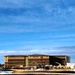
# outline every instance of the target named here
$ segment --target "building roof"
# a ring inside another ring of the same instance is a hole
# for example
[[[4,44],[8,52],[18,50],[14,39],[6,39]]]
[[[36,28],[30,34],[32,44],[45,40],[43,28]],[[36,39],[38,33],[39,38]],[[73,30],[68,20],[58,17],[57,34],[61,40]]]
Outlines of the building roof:
[[[30,54],[28,55],[5,55],[5,57],[8,56],[49,56],[51,55],[39,54]]]
[[[43,54],[32,54],[29,56],[49,56],[51,55]]]
[[[13,57],[18,56],[16,57],[27,56],[55,56],[60,57],[58,56],[63,56],[70,57],[66,55],[52,55],[40,54],[32,54],[30,55],[8,55],[4,56],[4,57],[8,56],[6,57]]]
[[[65,57],[63,56],[68,57],[70,56],[67,55],[50,55],[53,56],[60,57],[58,56],[63,57]]]
[[[22,56],[28,56],[26,55],[6,55],[3,57],[12,57],[19,56],[17,57]]]

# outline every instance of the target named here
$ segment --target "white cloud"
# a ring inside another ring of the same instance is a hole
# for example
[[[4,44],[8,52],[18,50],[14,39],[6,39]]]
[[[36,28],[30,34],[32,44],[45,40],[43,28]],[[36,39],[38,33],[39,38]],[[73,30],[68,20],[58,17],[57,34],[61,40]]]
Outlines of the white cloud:
[[[15,54],[67,54],[71,53],[71,54],[75,52],[72,48],[72,50],[69,48],[55,48],[51,49],[31,49],[25,50],[27,49],[23,50],[0,50],[0,55],[7,55],[10,54],[8,55],[12,54],[14,55]]]
[[[75,51],[75,46],[65,46],[63,47],[57,47],[53,49],[57,51],[59,50],[60,52],[61,50],[60,55],[62,53],[63,54],[74,55]]]
[[[58,49],[58,51],[54,50],[44,49],[31,49],[27,50],[0,50],[0,54],[42,54],[40,53],[44,54],[55,53],[60,52]],[[55,51],[56,51],[57,52],[55,52]]]
[[[62,34],[58,35],[46,35],[41,37],[45,39],[46,38],[67,38],[68,40],[68,37],[75,37],[75,34]]]

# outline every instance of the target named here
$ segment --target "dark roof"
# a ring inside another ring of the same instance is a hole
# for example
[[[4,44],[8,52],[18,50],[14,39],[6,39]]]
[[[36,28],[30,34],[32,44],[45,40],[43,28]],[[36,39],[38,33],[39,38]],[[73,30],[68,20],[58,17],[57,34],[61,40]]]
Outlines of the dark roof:
[[[5,55],[5,57],[8,56],[14,56],[12,57],[17,56],[48,56],[50,55],[40,54],[33,54],[29,55]]]
[[[61,56],[70,57],[66,55],[52,55],[40,54],[32,54],[30,55],[8,55],[4,56],[4,57],[8,56],[6,57],[12,57],[19,56],[17,57],[24,56],[57,56],[57,57]]]
[[[20,57],[18,56],[26,56],[28,55],[5,55],[5,58],[7,56],[11,57],[12,56],[12,57],[16,56]]]
[[[71,56],[65,55],[52,55],[50,56],[61,57],[69,57]]]
[[[49,56],[51,55],[43,54],[32,54],[29,56]]]

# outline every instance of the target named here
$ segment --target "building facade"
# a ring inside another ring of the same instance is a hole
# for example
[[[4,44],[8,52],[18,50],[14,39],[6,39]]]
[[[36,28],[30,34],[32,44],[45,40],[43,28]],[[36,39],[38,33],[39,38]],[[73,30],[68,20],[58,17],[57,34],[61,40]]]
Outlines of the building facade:
[[[5,64],[5,68],[12,68],[14,66],[24,65],[25,67],[26,63],[26,57],[28,56],[22,55],[9,55],[4,57]]]
[[[37,54],[39,55],[36,54],[34,55],[8,55],[4,57],[5,64],[5,68],[11,68],[15,66],[37,66],[38,64],[47,65],[56,65],[61,64],[62,65],[66,65],[67,62],[70,62],[70,57],[65,55],[60,56],[62,55],[57,56],[45,55]]]
[[[57,55],[55,56],[50,56],[50,64],[53,65],[57,65],[61,64],[62,65],[66,65],[68,61],[69,63],[70,61],[70,57],[65,55]]]

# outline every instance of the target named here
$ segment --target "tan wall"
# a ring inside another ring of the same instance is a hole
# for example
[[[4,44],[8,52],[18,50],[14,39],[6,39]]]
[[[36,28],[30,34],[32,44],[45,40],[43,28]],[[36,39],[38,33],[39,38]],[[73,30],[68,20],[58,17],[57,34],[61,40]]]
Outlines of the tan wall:
[[[28,58],[29,62],[29,66],[37,66],[39,63],[42,64],[48,65],[49,63],[49,56],[29,56]]]

